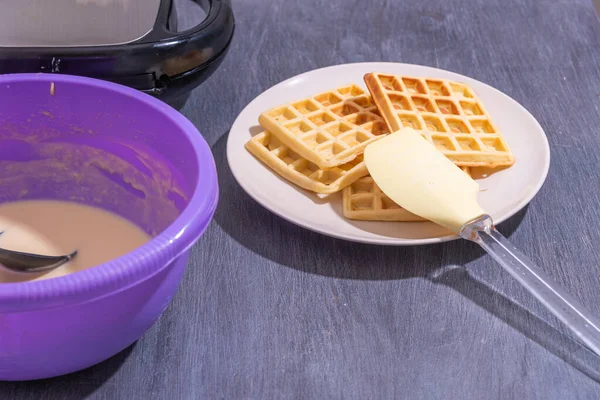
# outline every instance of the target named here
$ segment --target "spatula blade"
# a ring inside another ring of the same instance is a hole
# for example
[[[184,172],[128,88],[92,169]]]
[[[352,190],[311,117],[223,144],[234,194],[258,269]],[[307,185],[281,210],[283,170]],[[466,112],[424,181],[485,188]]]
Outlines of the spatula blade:
[[[396,203],[412,213],[442,225],[453,232],[458,233],[463,225],[485,213],[477,202],[478,184],[442,154],[428,141],[412,129],[405,128],[372,143],[365,148],[364,158],[368,171],[382,191]]]

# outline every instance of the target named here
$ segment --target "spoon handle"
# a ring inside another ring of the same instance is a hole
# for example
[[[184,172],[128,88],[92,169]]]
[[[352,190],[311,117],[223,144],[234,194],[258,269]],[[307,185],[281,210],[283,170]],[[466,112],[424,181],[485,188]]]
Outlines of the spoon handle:
[[[600,321],[595,317],[574,298],[552,280],[537,266],[516,248],[500,233],[496,230],[490,216],[485,215],[466,224],[460,232],[461,236],[478,244],[485,250],[503,267],[526,288],[572,331],[577,337],[595,353],[600,356]]]

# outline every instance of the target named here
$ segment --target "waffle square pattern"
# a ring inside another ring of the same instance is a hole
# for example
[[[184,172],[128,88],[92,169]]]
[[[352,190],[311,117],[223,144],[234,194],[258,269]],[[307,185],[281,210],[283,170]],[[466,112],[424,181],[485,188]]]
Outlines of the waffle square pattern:
[[[388,128],[371,98],[363,89],[355,85],[348,85],[270,109],[259,116],[260,125],[280,140],[282,144],[301,157],[314,164],[320,169],[330,169],[350,162],[363,153],[365,146],[390,132]]]
[[[385,195],[370,176],[359,179],[345,188],[343,192],[343,214],[346,218],[356,220],[379,221],[423,221],[423,219],[409,212],[398,205]]]
[[[278,138],[269,131],[265,131],[258,134],[246,143],[246,148],[265,165],[289,181],[305,189],[322,194],[329,194],[337,192],[368,173],[362,154],[342,165],[325,170],[301,156],[282,143]]]
[[[390,131],[396,131],[404,127],[410,127],[418,131],[452,161],[458,166],[485,167],[511,166],[514,162],[514,157],[500,131],[473,90],[465,84],[436,78],[410,77],[398,75],[378,73],[368,73],[364,78],[371,95]]]
[[[414,214],[413,214],[401,207],[382,192],[371,176],[366,176],[355,181],[343,189],[343,214],[346,218],[355,220],[376,221],[399,221],[403,222],[424,221],[426,220]],[[469,167],[460,167],[467,175],[471,176],[471,172]]]

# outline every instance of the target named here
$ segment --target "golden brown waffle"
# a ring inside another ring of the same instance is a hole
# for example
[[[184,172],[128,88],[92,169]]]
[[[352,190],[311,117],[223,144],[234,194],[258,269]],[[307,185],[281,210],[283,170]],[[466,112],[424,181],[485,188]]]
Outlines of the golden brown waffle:
[[[326,194],[337,192],[358,179],[368,174],[362,154],[351,161],[342,165],[326,170],[321,169],[315,164],[307,160],[291,150],[276,137],[269,132],[265,131],[255,136],[246,143],[246,148],[261,161],[285,179],[303,188],[317,193]]]
[[[355,220],[378,221],[401,221],[405,222],[418,221],[426,221],[423,218],[409,212],[398,205],[382,192],[370,175],[357,180],[348,186],[343,191],[343,214],[346,218]],[[469,167],[462,167],[463,171],[470,176],[470,171]]]
[[[260,125],[275,136],[284,144],[302,157],[315,164],[322,169],[332,168],[351,161],[363,152],[366,146],[378,138],[389,132],[385,122],[368,94],[358,86],[349,85],[270,109],[259,116]]]
[[[464,84],[442,79],[410,77],[383,73],[371,73],[365,75],[364,79],[375,102],[386,122],[390,131],[396,131],[404,127],[411,127],[418,131],[452,161],[459,166],[483,166],[487,167],[508,166],[514,164],[514,158],[508,146],[499,130],[472,89]]]
[[[343,192],[343,214],[346,218],[356,220],[381,221],[424,221],[424,219],[409,212],[399,206],[383,193],[374,181],[372,177],[368,176],[360,179],[345,188]]]

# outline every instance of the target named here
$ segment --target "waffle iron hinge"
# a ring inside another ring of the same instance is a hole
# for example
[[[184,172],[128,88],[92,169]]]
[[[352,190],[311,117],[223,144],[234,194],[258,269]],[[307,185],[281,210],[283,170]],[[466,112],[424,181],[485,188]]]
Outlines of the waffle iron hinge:
[[[122,76],[113,76],[95,77],[134,88],[149,94],[157,96],[163,93],[167,89],[168,83],[168,77],[164,76],[158,77],[155,72],[148,73]]]

